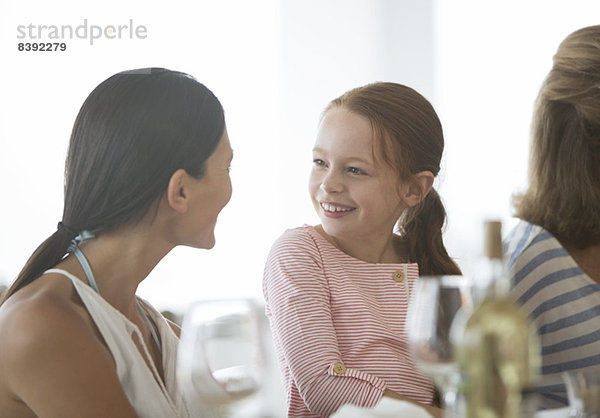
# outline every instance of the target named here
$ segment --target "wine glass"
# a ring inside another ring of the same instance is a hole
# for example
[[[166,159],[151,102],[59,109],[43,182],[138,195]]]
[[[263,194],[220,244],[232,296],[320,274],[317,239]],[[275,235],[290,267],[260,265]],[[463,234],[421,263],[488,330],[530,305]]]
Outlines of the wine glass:
[[[572,371],[563,372],[562,376],[565,383],[569,402],[569,417],[578,418],[600,418],[600,370],[576,370]]]
[[[431,378],[441,392],[445,417],[458,417],[457,406],[457,389],[460,379],[460,374],[458,366],[454,359],[452,335],[460,332],[457,328],[463,327],[469,314],[473,310],[472,291],[472,284],[468,278],[458,275],[441,275],[437,276],[422,276],[418,278],[408,311],[407,324],[409,347],[418,368]]]
[[[228,416],[232,407],[236,408],[235,417],[253,417],[257,415],[251,406],[240,408],[240,404],[259,391],[265,379],[267,361],[264,343],[263,312],[259,305],[248,298],[196,302],[184,317],[177,363],[177,376],[179,384],[188,400],[194,416]]]

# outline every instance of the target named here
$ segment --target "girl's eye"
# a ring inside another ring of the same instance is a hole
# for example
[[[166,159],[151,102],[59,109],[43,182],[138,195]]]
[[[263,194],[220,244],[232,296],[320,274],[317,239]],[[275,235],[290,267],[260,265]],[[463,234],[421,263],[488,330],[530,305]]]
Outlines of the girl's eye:
[[[365,172],[355,167],[350,167],[349,166],[348,171],[354,174],[365,174]]]
[[[314,159],[313,162],[315,165],[320,166],[324,166],[326,165],[324,161],[320,159]]]

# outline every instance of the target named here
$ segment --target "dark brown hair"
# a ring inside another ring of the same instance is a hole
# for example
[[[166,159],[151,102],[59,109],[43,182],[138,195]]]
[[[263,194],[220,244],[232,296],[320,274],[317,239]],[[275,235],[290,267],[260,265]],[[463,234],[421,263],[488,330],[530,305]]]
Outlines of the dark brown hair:
[[[331,102],[324,112],[336,107],[342,107],[369,120],[374,134],[374,154],[395,170],[400,182],[410,182],[414,175],[422,171],[431,171],[434,176],[438,174],[444,146],[443,132],[438,116],[430,103],[416,91],[404,85],[387,82],[378,82],[351,90]],[[400,236],[407,244],[411,261],[418,262],[421,275],[444,274],[460,274],[460,269],[449,256],[443,243],[442,231],[446,218],[446,212],[436,189],[431,189],[419,205],[406,209],[398,222],[398,231]]]
[[[528,189],[521,195],[515,197],[514,206],[518,217],[548,230],[565,245],[581,249],[600,243],[600,26],[591,26],[576,31],[568,36],[560,45],[553,59],[553,66],[542,86],[536,102],[532,126]]]
[[[224,114],[220,103],[210,90],[187,74],[158,68],[147,68],[119,73],[107,79],[93,90],[82,105],[73,127],[65,167],[65,197],[62,221],[63,225],[37,248],[5,295],[3,301],[62,260],[72,239],[84,229],[99,234],[114,227],[139,221],[166,190],[172,174],[180,168],[196,178],[202,177],[205,163],[215,149],[224,131]]]

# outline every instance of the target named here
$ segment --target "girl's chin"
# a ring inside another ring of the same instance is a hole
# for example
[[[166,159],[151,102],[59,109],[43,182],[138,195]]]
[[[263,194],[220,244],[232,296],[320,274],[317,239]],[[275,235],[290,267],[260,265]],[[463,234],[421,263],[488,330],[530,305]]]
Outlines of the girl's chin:
[[[321,219],[321,227],[324,232],[333,237],[339,236],[343,236],[349,232],[348,228],[345,228],[340,225],[332,225],[331,221],[327,219]]]

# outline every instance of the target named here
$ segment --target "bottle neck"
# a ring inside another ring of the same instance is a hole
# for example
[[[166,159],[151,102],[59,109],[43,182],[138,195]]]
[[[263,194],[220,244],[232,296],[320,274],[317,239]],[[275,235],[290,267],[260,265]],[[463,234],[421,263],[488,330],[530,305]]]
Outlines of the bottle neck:
[[[491,298],[503,298],[507,296],[510,289],[510,285],[509,276],[503,260],[498,258],[484,258],[476,269],[474,280],[474,296],[476,303],[481,303],[484,299]]]

